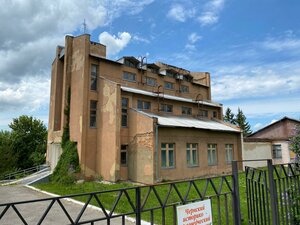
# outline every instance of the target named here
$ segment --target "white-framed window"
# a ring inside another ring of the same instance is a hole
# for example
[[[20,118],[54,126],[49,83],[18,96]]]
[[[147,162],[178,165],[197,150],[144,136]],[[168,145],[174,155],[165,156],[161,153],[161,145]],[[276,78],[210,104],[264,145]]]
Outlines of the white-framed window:
[[[208,165],[210,166],[217,165],[217,144],[210,144],[206,145],[208,146]]]
[[[128,162],[127,156],[128,158],[128,151],[127,153],[128,149],[128,145],[121,145],[120,156],[121,165],[123,166],[127,166],[127,160]]]
[[[160,111],[167,112],[168,113],[172,113],[173,111],[173,105],[165,104],[161,104],[160,107]]]
[[[174,83],[169,82],[165,81],[167,82],[164,82],[164,88],[166,89],[173,90],[174,88]]]
[[[194,166],[198,166],[198,144],[194,143],[187,143],[186,146],[186,153],[187,165],[191,167]]]
[[[97,101],[93,100],[91,100],[90,103],[90,127],[95,128],[96,128],[96,124],[98,123],[96,123],[97,113]]]
[[[276,144],[272,145],[272,154],[274,159],[278,159],[282,158],[282,153],[281,144]]]
[[[90,85],[90,90],[95,90],[96,92],[97,88],[97,84],[98,70],[98,65],[92,64],[91,64]]]
[[[189,93],[189,87],[185,85],[180,85],[180,92],[185,93]]]
[[[151,102],[147,101],[139,100],[137,102],[137,108],[141,110],[150,110],[151,108]]]
[[[233,144],[225,144],[225,160],[227,164],[230,164],[232,162],[233,158]]]
[[[192,108],[188,107],[186,107],[182,106],[182,115],[192,115]]]
[[[124,71],[123,74],[123,79],[127,81],[134,82],[136,82],[136,74]]]
[[[123,127],[127,127],[128,125],[128,98],[122,98],[122,110],[121,125]]]
[[[174,168],[175,166],[175,144],[173,143],[162,143],[161,146],[161,167],[164,168]]]
[[[146,77],[146,84],[149,86],[156,86],[157,84],[157,83],[156,79],[150,77]]]

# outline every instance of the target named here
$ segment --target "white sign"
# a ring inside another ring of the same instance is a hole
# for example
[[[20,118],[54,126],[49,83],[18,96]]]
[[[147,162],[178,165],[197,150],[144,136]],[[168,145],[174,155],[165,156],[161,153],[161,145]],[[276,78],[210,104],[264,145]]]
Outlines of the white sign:
[[[180,225],[195,225],[199,224],[204,225],[212,225],[212,219],[211,202],[209,198],[208,200],[206,200],[189,204],[180,206],[177,207],[177,224]]]

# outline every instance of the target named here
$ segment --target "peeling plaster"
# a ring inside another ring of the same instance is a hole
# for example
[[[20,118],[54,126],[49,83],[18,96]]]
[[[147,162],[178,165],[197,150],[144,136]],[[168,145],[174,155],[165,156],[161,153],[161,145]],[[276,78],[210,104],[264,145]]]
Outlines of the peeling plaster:
[[[103,105],[102,110],[104,113],[108,113],[109,118],[108,121],[110,125],[113,125],[115,121],[115,114],[110,112],[115,112],[116,107],[116,103],[115,99],[117,98],[117,94],[116,89],[111,87],[112,86],[106,85],[105,85],[103,89],[103,94],[104,96],[106,101],[105,102]]]
[[[77,51],[75,51],[72,57],[72,72],[80,70],[80,68],[83,68],[84,62],[84,58],[83,53],[82,55],[78,49]]]

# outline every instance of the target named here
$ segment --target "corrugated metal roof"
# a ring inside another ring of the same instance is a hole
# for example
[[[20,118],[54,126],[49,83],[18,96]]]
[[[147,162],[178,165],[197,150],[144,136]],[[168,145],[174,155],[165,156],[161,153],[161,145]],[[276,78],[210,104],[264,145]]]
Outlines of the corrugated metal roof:
[[[121,86],[121,90],[128,92],[144,95],[149,96],[157,97],[158,95],[157,93],[146,91],[138,89],[128,87],[124,86]],[[192,99],[180,97],[165,94],[164,93],[163,98],[171,100],[186,102],[191,103],[197,103],[198,105],[198,101],[196,101]],[[221,105],[217,103],[203,101],[199,101],[200,104],[206,105],[210,106],[221,107]],[[162,96],[161,94],[160,96]]]
[[[175,116],[164,116],[151,113],[147,113],[142,111],[137,111],[137,112],[145,115],[152,118],[157,118],[159,126],[172,127],[182,127],[191,128],[202,129],[219,131],[240,132],[242,132],[238,129],[236,129],[219,122],[210,120],[202,120],[194,118],[190,118]]]

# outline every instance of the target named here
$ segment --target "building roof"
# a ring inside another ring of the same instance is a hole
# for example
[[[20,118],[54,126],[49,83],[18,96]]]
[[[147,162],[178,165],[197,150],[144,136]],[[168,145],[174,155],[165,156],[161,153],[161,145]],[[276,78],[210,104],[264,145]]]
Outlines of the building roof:
[[[264,130],[272,126],[281,122],[285,120],[289,120],[300,124],[300,121],[295,119],[291,118],[284,116],[286,117],[284,117],[281,119],[266,126],[247,136],[247,138],[250,137],[254,136],[255,134],[259,133]]]
[[[179,127],[192,128],[210,130],[218,131],[237,132],[241,132],[238,128],[234,128],[226,125],[220,122],[215,121],[211,120],[202,120],[194,118],[190,118],[177,116],[171,116],[159,115],[142,111],[135,110],[137,111],[137,112],[152,118],[156,118],[158,122],[159,125],[165,127]]]
[[[199,103],[204,105],[217,107],[221,107],[221,104],[212,102],[202,101],[196,101],[192,99],[175,96],[164,94],[163,95],[161,94],[156,93],[142,90],[128,87],[124,86],[121,86],[121,90],[127,92],[143,95],[155,97],[162,97],[165,99],[173,100],[178,101],[192,103]]]

